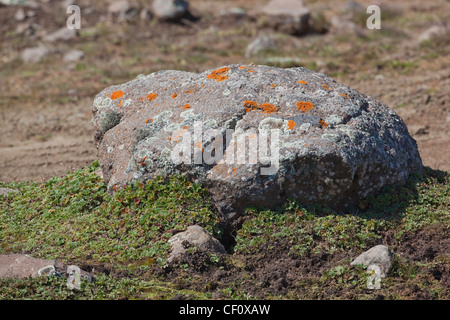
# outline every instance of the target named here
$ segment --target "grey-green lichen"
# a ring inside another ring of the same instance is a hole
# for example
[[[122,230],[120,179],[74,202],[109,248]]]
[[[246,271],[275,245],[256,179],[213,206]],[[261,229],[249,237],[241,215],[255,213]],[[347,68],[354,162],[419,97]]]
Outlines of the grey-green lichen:
[[[120,114],[114,111],[110,111],[110,112],[103,113],[100,117],[100,127],[101,131],[103,134],[119,124],[122,117]]]

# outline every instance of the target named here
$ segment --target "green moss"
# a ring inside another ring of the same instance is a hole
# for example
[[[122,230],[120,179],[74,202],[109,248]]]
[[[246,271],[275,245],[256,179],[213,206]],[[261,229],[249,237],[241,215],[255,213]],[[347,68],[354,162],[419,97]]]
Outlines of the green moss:
[[[161,179],[132,185],[122,189],[112,196],[107,194],[106,186],[94,172],[99,166],[95,163],[89,167],[68,175],[51,179],[44,184],[34,183],[11,184],[10,188],[19,189],[19,193],[8,196],[7,201],[0,201],[0,237],[2,241],[0,253],[21,252],[32,254],[37,257],[66,261],[91,259],[101,262],[128,262],[153,257],[158,264],[164,265],[170,247],[166,241],[175,233],[184,230],[190,225],[200,224],[219,238],[220,232],[218,222],[210,208],[206,191],[199,186],[191,183],[178,176],[173,176],[167,182]]]

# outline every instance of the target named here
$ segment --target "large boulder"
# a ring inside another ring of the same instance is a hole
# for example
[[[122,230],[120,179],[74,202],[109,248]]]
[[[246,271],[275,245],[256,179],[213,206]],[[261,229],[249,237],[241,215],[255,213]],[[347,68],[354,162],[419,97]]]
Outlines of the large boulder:
[[[98,94],[93,104],[93,121],[96,144],[104,178],[111,192],[134,181],[143,181],[160,176],[166,177],[173,174],[182,174],[208,188],[218,209],[227,219],[238,216],[246,206],[262,206],[273,208],[292,197],[304,204],[321,203],[342,211],[389,184],[405,184],[411,172],[421,172],[422,164],[415,140],[410,135],[402,119],[392,110],[380,102],[340,83],[325,75],[302,68],[283,69],[264,66],[231,65],[199,74],[179,71],[162,71],[138,78],[127,83],[110,87]]]

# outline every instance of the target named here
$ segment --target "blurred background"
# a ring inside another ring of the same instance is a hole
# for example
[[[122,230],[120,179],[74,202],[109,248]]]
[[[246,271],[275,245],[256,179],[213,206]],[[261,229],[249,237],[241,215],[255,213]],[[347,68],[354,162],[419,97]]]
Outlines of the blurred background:
[[[129,81],[139,75],[165,69],[173,69],[200,72],[229,64],[262,64],[286,68],[300,66],[324,73],[344,84],[376,98],[395,110],[404,120],[418,144],[424,164],[435,169],[450,171],[450,114],[449,110],[450,68],[450,1],[439,0],[359,1],[291,0],[110,0],[65,0],[0,0],[0,181],[44,180],[83,167],[96,159],[91,122],[91,108],[95,95],[108,86]],[[70,30],[65,25],[71,14],[66,12],[69,5],[77,5],[81,10],[81,30]],[[381,10],[381,29],[368,29],[366,23],[371,14],[365,13],[368,5],[378,5]]]

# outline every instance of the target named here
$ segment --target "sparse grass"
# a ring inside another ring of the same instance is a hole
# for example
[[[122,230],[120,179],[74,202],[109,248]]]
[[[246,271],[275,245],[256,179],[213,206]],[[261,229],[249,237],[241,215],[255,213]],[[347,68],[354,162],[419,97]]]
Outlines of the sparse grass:
[[[202,289],[181,289],[169,281],[153,276],[141,276],[145,270],[152,270],[156,267],[167,268],[166,260],[170,247],[167,240],[174,234],[193,224],[200,224],[219,239],[222,235],[220,224],[210,207],[207,191],[177,175],[166,181],[161,179],[132,185],[120,190],[112,196],[108,194],[105,186],[94,172],[99,168],[95,161],[91,166],[73,173],[51,179],[44,183],[30,182],[0,184],[18,191],[0,199],[0,253],[28,253],[36,257],[66,261],[88,261],[92,263],[112,263],[125,272],[123,276],[99,274],[96,283],[84,283],[81,291],[68,292],[62,279],[48,278],[15,280],[9,279],[0,280],[0,299],[98,299],[147,298],[166,299],[180,294],[195,299],[211,299],[210,285],[202,285]],[[421,231],[434,228],[438,225],[450,226],[450,183],[448,174],[427,169],[425,176],[413,176],[406,187],[386,187],[378,196],[367,198],[356,208],[343,215],[320,205],[304,207],[291,200],[277,210],[247,209],[247,220],[238,231],[233,255],[226,259],[213,255],[205,260],[209,268],[246,270],[246,263],[237,257],[244,256],[251,257],[269,253],[284,248],[291,258],[299,259],[322,254],[354,256],[380,242],[386,234],[392,234],[397,244]],[[320,298],[329,291],[352,292],[353,298],[364,299],[371,298],[364,289],[367,278],[364,267],[350,268],[348,259],[331,265],[323,271],[321,277],[313,276],[299,283],[298,288],[279,296],[267,295],[272,298]],[[449,268],[449,255],[441,255],[432,261],[424,262],[415,261],[396,255],[390,276],[383,280],[383,294],[394,299],[404,299],[406,292],[395,293],[398,286],[408,287],[422,286],[422,290],[434,298],[448,297],[448,293],[439,281],[430,277],[430,270]],[[242,285],[253,279],[249,276],[226,284],[218,289],[224,298],[237,299],[253,298]],[[191,266],[184,263],[175,268],[189,273]]]

